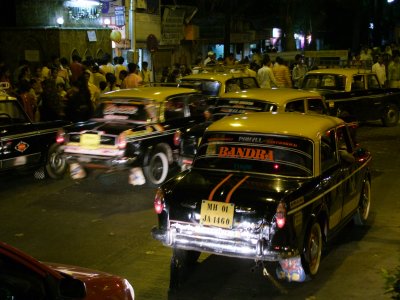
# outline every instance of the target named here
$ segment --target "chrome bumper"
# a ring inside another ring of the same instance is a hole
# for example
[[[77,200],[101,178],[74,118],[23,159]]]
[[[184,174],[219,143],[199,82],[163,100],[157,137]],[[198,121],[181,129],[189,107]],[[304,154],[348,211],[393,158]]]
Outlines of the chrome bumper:
[[[204,234],[171,226],[168,230],[161,230],[157,228],[152,228],[152,237],[160,241],[166,246],[188,250],[192,250],[225,256],[267,261],[276,261],[297,255],[294,251],[280,252],[282,251],[272,251],[267,237],[256,234],[239,232],[235,232],[231,230],[220,229],[212,234]]]
[[[64,153],[63,156],[68,163],[75,163],[75,162],[87,167],[94,167],[110,169],[124,169],[132,167],[133,163],[136,161],[137,157],[118,157],[102,156],[90,155],[76,154]]]

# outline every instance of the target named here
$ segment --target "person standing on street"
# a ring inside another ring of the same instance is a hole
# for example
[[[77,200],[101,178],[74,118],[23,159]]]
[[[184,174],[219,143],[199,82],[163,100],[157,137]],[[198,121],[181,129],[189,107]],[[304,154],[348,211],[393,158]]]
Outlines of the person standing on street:
[[[276,59],[276,62],[272,69],[277,83],[278,88],[290,88],[292,87],[292,83],[290,74],[289,69],[285,64],[282,58],[278,56]]]
[[[143,80],[142,79],[136,72],[137,70],[137,65],[134,63],[129,63],[128,66],[128,70],[129,74],[128,75],[123,81],[121,85],[122,90],[123,89],[132,88],[136,88],[142,85]]]
[[[383,60],[383,56],[378,56],[375,64],[373,64],[372,68],[372,72],[376,73],[379,83],[382,86],[380,87],[385,87],[386,81],[386,68]]]
[[[304,61],[303,57],[300,57],[297,62],[293,68],[292,72],[292,76],[293,84],[295,88],[299,88],[302,80],[304,77],[307,71],[307,68],[305,64],[304,65]]]
[[[271,68],[269,67],[270,65],[270,60],[264,57],[263,61],[263,65],[257,72],[257,80],[261,88],[267,88],[269,89],[277,86],[277,83]]]
[[[394,57],[393,61],[389,64],[388,70],[388,74],[389,86],[392,88],[400,88],[400,58],[399,54],[396,54]]]
[[[148,70],[148,63],[147,61],[143,61],[142,64],[142,70],[140,72],[141,78],[142,76],[143,83],[144,85],[148,85],[152,82],[151,77],[151,72],[152,71]]]

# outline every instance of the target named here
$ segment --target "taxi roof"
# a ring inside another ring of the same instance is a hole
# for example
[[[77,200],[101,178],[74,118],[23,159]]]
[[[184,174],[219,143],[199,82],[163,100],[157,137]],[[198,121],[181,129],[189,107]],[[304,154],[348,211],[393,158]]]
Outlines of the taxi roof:
[[[352,76],[358,74],[369,74],[374,73],[370,70],[369,70],[361,68],[328,68],[324,69],[312,70],[306,73],[309,74],[330,74],[341,75]]]
[[[287,101],[296,99],[305,98],[322,98],[318,93],[311,91],[300,90],[289,88],[267,89],[261,88],[259,89],[252,89],[226,93],[220,96],[220,98],[237,98],[241,99],[262,100],[279,104],[285,104]]]
[[[345,122],[338,118],[325,115],[313,115],[298,113],[282,113],[258,112],[256,113],[251,113],[226,117],[213,123],[207,128],[207,132],[220,131],[252,133],[259,133],[285,135],[308,138],[317,141],[322,133]]]
[[[244,72],[238,71],[240,72],[220,72],[222,73],[216,72],[211,72],[195,74],[188,75],[181,78],[181,81],[190,80],[211,80],[223,82],[227,81],[228,79],[242,77],[254,77]]]
[[[176,95],[185,94],[192,94],[194,93],[199,94],[198,90],[186,88],[170,87],[138,87],[140,88],[124,89],[118,90],[105,93],[101,96],[101,99],[108,99],[123,98],[127,99],[132,98],[138,99],[137,98],[149,99],[161,102],[165,101],[168,97]]]

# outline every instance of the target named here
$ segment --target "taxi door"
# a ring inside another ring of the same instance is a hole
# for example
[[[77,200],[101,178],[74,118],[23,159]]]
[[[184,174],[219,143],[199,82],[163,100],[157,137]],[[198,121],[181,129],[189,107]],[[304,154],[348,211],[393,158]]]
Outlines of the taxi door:
[[[342,211],[342,215],[341,220],[345,219],[348,215],[356,209],[358,205],[360,197],[360,191],[361,189],[357,187],[361,181],[360,178],[360,173],[356,171],[358,166],[352,153],[354,148],[348,128],[345,126],[339,126],[336,131],[336,139],[339,158],[341,168],[344,175],[344,178],[341,184],[344,192]]]
[[[337,154],[335,136],[335,130],[332,129],[321,135],[320,153],[320,159],[321,181],[324,190],[328,191],[327,198],[327,203],[329,218],[329,230],[333,229],[340,224],[345,194],[344,186],[340,183],[345,179],[346,174],[346,170],[343,170],[340,164]]]
[[[35,165],[41,160],[41,144],[40,139],[38,139],[39,134],[34,124],[29,119],[16,101],[0,101],[0,142],[1,146],[0,151],[0,156],[1,170],[5,170],[19,167]]]

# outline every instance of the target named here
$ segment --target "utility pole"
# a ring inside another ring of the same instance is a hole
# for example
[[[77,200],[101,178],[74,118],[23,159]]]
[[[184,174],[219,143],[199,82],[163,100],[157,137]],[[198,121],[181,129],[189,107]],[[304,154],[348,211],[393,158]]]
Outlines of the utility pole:
[[[137,63],[136,52],[136,33],[135,12],[135,4],[136,6],[135,0],[130,0],[129,15],[129,36],[131,44],[130,47],[131,48],[128,52],[128,62],[133,62]]]

